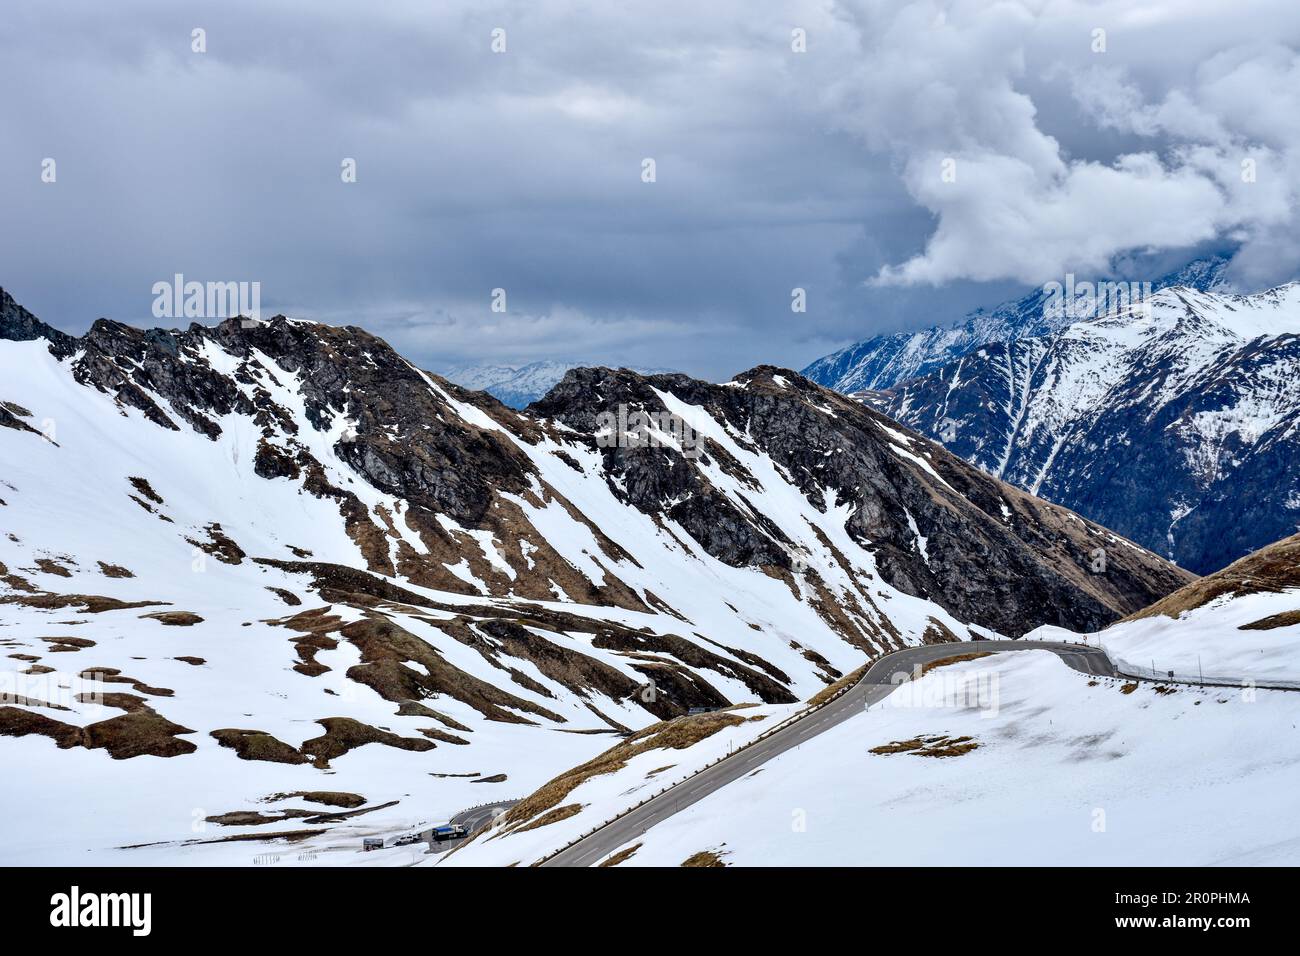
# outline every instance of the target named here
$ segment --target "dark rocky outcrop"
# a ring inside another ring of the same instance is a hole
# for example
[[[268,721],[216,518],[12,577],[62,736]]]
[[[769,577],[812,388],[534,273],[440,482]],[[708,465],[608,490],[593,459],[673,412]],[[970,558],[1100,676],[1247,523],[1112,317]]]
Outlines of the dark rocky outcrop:
[[[675,374],[646,378],[624,370],[575,369],[529,412],[555,420],[589,436],[597,435],[599,414],[619,405],[657,413],[667,409],[655,390],[666,391],[725,425],[738,446],[752,445],[766,453],[815,506],[826,507],[828,490],[839,503],[852,502],[847,528],[857,542],[873,553],[884,580],[904,592],[932,599],[961,619],[1017,636],[1045,622],[1088,632],[1142,607],[1192,578],[1158,557],[1116,537],[1103,528],[1000,482],[882,415],[782,368],[763,366],[737,376],[729,386],[712,385]],[[728,564],[790,569],[789,542],[757,507],[744,508],[714,489],[705,475],[672,448],[603,447],[606,479],[627,503],[647,513],[666,515],[682,525],[709,553]],[[700,462],[713,463],[742,484],[757,484],[718,442],[704,442]],[[1097,549],[1105,550],[1104,570],[1098,571]]]
[[[874,556],[875,572],[898,590],[932,600],[964,621],[1016,636],[1044,623],[1091,631],[1164,595],[1190,577],[1092,524],[1004,485],[877,413],[784,369],[761,365],[721,387],[674,374],[644,376],[627,370],[574,369],[525,415],[421,371],[369,333],[276,317],[264,323],[228,319],[212,327],[144,331],[101,319],[80,340],[56,333],[6,298],[4,335],[48,338],[52,353],[70,361],[78,382],[102,390],[161,426],[218,438],[226,415],[246,415],[262,426],[252,468],[262,479],[300,481],[303,492],[332,500],[371,572],[440,590],[483,593],[449,568],[463,562],[484,591],[530,601],[552,601],[559,586],[570,600],[591,605],[676,613],[658,597],[632,589],[615,574],[614,564],[636,560],[544,481],[525,450],[548,437],[557,459],[661,525],[683,528],[707,553],[733,567],[753,568],[796,588],[802,558],[790,535],[807,535],[799,517],[765,499],[765,482],[741,461],[761,455],[818,510],[847,507],[847,533]],[[601,416],[617,407],[664,413],[666,392],[724,426],[729,438],[704,441],[698,459],[674,447],[598,447]],[[808,602],[847,641],[868,650],[897,643],[886,611],[856,606],[873,598],[832,593],[813,571],[804,577]],[[531,525],[518,503],[558,505],[587,527],[600,548],[601,583],[579,572]],[[368,510],[356,493],[317,460],[300,434],[304,427],[337,435],[332,451],[361,479],[400,503]],[[784,700],[789,690],[762,670],[702,651],[700,665],[742,680],[763,700]],[[230,564],[245,559],[241,547],[212,522],[194,543]],[[410,681],[398,662],[371,661],[361,668],[377,684]],[[706,682],[678,674],[671,681],[690,699],[706,700],[712,692]],[[490,531],[510,571],[487,559],[470,531]],[[822,540],[852,580],[865,584],[873,574]],[[280,388],[292,388],[304,402],[305,422],[274,399]],[[582,444],[600,453],[600,471],[589,474],[573,455]],[[675,656],[699,645],[685,640],[666,652]],[[1106,551],[1105,570],[1096,574],[1094,552]],[[618,638],[622,651],[651,640]],[[161,507],[161,498],[137,482],[136,489]],[[413,549],[406,534],[417,535],[424,550]],[[611,680],[592,671],[585,676],[602,684]],[[304,656],[303,673],[320,668]]]

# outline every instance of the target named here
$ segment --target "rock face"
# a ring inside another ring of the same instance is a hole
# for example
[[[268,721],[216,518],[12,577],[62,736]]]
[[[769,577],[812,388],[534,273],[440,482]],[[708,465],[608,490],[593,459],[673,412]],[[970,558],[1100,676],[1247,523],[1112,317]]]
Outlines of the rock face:
[[[988,472],[1089,517],[1199,573],[1207,573],[1300,528],[1300,477],[1294,469],[1300,446],[1300,287],[1294,284],[1242,297],[1174,288],[1154,295],[1149,312],[1131,312],[1070,326],[1053,334],[986,346],[931,373],[864,397],[874,406],[926,434]]]
[[[884,417],[786,370],[761,366],[720,387],[675,374],[646,377],[626,370],[574,369],[524,416],[421,371],[362,329],[328,327],[277,317],[265,323],[229,319],[214,327],[143,331],[103,319],[76,341],[50,329],[8,301],[6,327],[13,338],[48,338],[51,355],[67,362],[73,378],[167,430],[190,429],[215,443],[231,419],[254,421],[260,432],[252,467],[261,478],[293,480],[314,496],[333,499],[369,570],[451,590],[466,591],[465,581],[448,572],[449,563],[462,556],[464,533],[524,540],[543,560],[484,560],[475,552],[468,568],[493,593],[545,599],[558,583],[574,600],[642,609],[645,599],[616,579],[558,581],[553,572],[566,563],[510,504],[546,483],[530,449],[555,443],[554,456],[661,526],[679,525],[705,553],[731,567],[788,577],[807,563],[803,521],[769,497],[768,476],[757,475],[739,458],[757,455],[817,513],[843,513],[843,530],[874,559],[882,579],[907,594],[927,598],[963,620],[1014,636],[1045,622],[1087,631],[1141,607],[1186,580],[1165,563],[1064,512],[1011,490]],[[601,417],[615,409],[705,421],[698,458],[666,443],[600,447]],[[366,508],[356,494],[331,477],[316,449],[322,438],[341,466],[393,501],[405,524],[437,560],[426,560],[392,527],[394,515]],[[600,464],[594,474],[565,454],[563,445],[585,448]],[[1114,543],[1105,573],[1092,573],[1093,552]],[[301,410],[284,399],[288,388]]]
[[[70,354],[76,339],[45,324],[16,302],[8,292],[0,287],[0,340],[19,341],[29,341],[43,339],[49,342],[51,352],[63,358]]]
[[[956,324],[872,337],[813,362],[802,373],[817,383],[844,393],[889,389],[911,378],[926,375],[991,343],[1003,343],[1029,337],[1053,334],[1071,324],[1071,319],[1048,308],[1049,296],[1042,289],[990,309],[977,309]],[[1199,259],[1150,283],[1153,291],[1182,286],[1201,291],[1225,291],[1223,273],[1229,261],[1221,257]]]
[[[1136,609],[1190,578],[1100,527],[1004,485],[892,421],[787,370],[762,365],[721,387],[678,376],[648,377],[602,369],[576,369],[529,411],[590,435],[598,432],[597,414],[612,404],[662,413],[685,405],[701,410],[739,446],[760,450],[816,509],[844,508],[846,533],[875,556],[881,577],[902,592],[931,599],[958,617],[1015,636],[1027,631],[1031,621],[1056,618],[1075,630],[1094,630],[1112,620],[1118,608]],[[634,508],[678,522],[713,556],[733,566],[756,564],[786,570],[801,556],[776,523],[742,493],[762,484],[728,454],[726,443],[706,439],[698,469],[673,450],[602,448],[607,479]],[[718,469],[743,490],[733,498],[722,495],[708,478],[708,465]],[[1106,573],[1094,573],[1092,554],[1101,548],[1107,552]]]

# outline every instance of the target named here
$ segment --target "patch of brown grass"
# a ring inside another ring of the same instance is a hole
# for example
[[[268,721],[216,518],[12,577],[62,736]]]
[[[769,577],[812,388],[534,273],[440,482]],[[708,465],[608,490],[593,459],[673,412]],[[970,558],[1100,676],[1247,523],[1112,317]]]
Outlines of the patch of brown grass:
[[[842,690],[859,682],[873,662],[869,661],[856,669],[827,686],[807,700],[809,706],[818,706],[828,701]]]
[[[282,840],[289,843],[296,843],[315,835],[322,831],[309,829],[289,831],[281,831],[270,833],[235,834],[207,840],[189,841],[196,844],[207,844],[235,842]]]
[[[296,791],[292,792],[276,793],[264,798],[263,802],[271,803],[291,799],[301,799],[308,802],[319,803],[324,805],[352,809],[362,806],[365,802],[365,798],[361,795],[355,793],[339,791]]]
[[[945,643],[959,643],[961,639],[939,620],[929,616],[926,628],[922,636],[922,643],[926,645]]]
[[[510,809],[502,822],[508,828],[520,825],[557,806],[576,788],[590,778],[620,770],[636,755],[654,749],[685,749],[726,728],[743,724],[744,720],[734,714],[720,711],[683,717],[654,724],[632,735],[624,741],[587,762],[556,777]]]
[[[557,723],[566,722],[562,716],[523,698],[516,697],[450,663],[429,644],[386,617],[373,615],[346,625],[339,632],[362,652],[363,663],[348,669],[346,676],[370,687],[386,699],[396,702],[419,699],[432,694],[445,693],[477,709],[486,719],[512,723],[531,723],[508,708],[531,713]],[[439,622],[439,626],[458,639],[455,622]],[[408,661],[421,665],[419,669],[407,666]]]
[[[331,669],[316,660],[315,656],[318,651],[336,649],[339,643],[328,634],[342,625],[343,617],[327,613],[333,608],[326,606],[306,611],[285,619],[271,621],[272,624],[285,626],[301,633],[292,640],[300,660],[293,666],[294,670],[307,676],[315,677],[327,672]]]
[[[174,697],[174,691],[167,688],[152,687],[137,680],[121,674],[120,669],[105,667],[92,667],[82,670],[79,677],[85,680],[98,681],[104,683],[123,683],[131,685],[137,692],[153,696]]]
[[[1279,593],[1300,586],[1300,534],[1296,534],[1252,553],[1221,570],[1188,584],[1159,601],[1123,619],[1129,621],[1161,615],[1176,619],[1183,612],[1203,606],[1226,594]]]
[[[227,728],[213,731],[209,734],[223,746],[233,749],[238,757],[245,760],[258,760],[277,763],[304,764],[309,759],[296,749],[267,733],[257,730]]]
[[[226,564],[237,565],[241,563],[247,555],[231,538],[225,534],[220,524],[216,523],[211,523],[204,528],[208,536],[207,542],[191,538],[186,538],[187,543],[214,557],[219,561]]]
[[[141,495],[157,505],[165,504],[163,498],[157,494],[148,481],[141,477],[130,477],[129,481]]]
[[[528,712],[560,724],[565,721],[562,716],[507,692],[454,666],[428,643],[385,616],[371,610],[364,619],[343,625],[341,617],[327,614],[328,606],[270,622],[305,633],[303,637],[294,639],[300,655],[310,658],[294,669],[309,674],[324,667],[314,661],[312,648],[333,648],[338,642],[330,635],[336,632],[359,648],[363,662],[349,668],[345,676],[371,688],[382,697],[403,707],[417,706],[420,699],[444,693],[472,707],[489,720],[524,724],[533,723],[512,710]],[[464,626],[455,621],[431,621],[461,641]],[[333,595],[364,607],[367,599],[363,591]],[[356,580],[357,572],[321,564],[326,571]],[[400,588],[396,594],[375,595],[386,600],[400,598]],[[436,719],[448,722],[442,716],[430,711]],[[276,567],[279,563],[262,561]]]
[[[584,804],[574,803],[554,808],[523,826],[517,828],[516,832],[524,832],[565,820],[579,813],[583,808]]]
[[[938,659],[923,663],[919,674],[923,676],[933,670],[949,665],[991,656],[991,652],[971,652]]]
[[[287,606],[300,606],[303,602],[296,594],[283,588],[268,586],[267,590],[273,593],[281,599]]]
[[[421,703],[414,701],[405,701],[398,707],[397,716],[419,716],[438,720],[450,729],[472,734],[472,728],[440,712],[434,710]]]
[[[190,734],[194,731],[174,723],[151,711],[141,711],[122,715],[84,727],[85,741],[83,745],[89,749],[103,748],[116,760],[145,755],[171,757],[194,752],[198,748],[192,742],[176,738],[176,734]]]
[[[108,563],[99,560],[97,563],[102,572],[106,577],[122,579],[123,578],[135,578],[134,573],[124,567]]]
[[[325,733],[303,742],[300,751],[313,759],[313,765],[320,769],[328,769],[329,761],[367,744],[376,743],[408,751],[422,752],[434,749],[435,745],[432,741],[413,738],[406,738],[347,717],[330,717],[315,721],[325,728]]]
[[[0,604],[11,604],[44,610],[56,610],[75,607],[84,613],[93,613],[164,605],[167,602],[153,601],[128,602],[100,595],[70,594],[60,594],[38,591],[34,593],[9,595],[0,599]]]
[[[167,626],[193,626],[203,622],[204,618],[196,614],[186,611],[169,611],[165,612],[157,612],[141,615],[141,619],[149,619],[156,620]]]
[[[680,864],[681,867],[725,867],[726,865],[719,854],[713,850],[704,850],[693,854]]]
[[[50,644],[50,652],[75,652],[87,648],[95,646],[95,642],[89,639],[73,637],[41,637],[40,640]]]
[[[368,814],[398,805],[400,801],[395,799],[384,803],[360,809],[350,809],[333,812],[316,812],[308,819],[308,823],[324,823],[341,821]]]
[[[1300,624],[1300,610],[1293,610],[1269,616],[1253,622],[1239,626],[1238,630],[1268,630]]]
[[[39,592],[39,588],[26,579],[16,574],[11,573],[4,563],[0,561],[0,583],[2,583],[12,590],[33,593]]]
[[[257,826],[275,823],[281,823],[291,819],[315,816],[316,811],[299,808],[287,808],[276,815],[269,815],[256,811],[234,811],[205,817],[205,822],[213,823],[222,826]]]
[[[869,749],[870,753],[880,755],[907,753],[918,756],[942,758],[960,756],[977,749],[980,745],[971,736],[950,737],[942,735],[929,735],[896,742]]]
[[[191,753],[197,749],[193,743],[177,738],[176,734],[189,734],[195,732],[172,722],[146,707],[106,720],[80,727],[11,707],[0,707],[0,736],[24,736],[35,734],[50,737],[61,750],[79,746],[89,749],[105,749],[113,759],[125,759],[145,755],[171,757]]]
[[[455,745],[468,745],[470,741],[437,728],[420,728],[418,732],[431,739],[437,741]]]
[[[48,558],[38,558],[35,562],[38,569],[43,572],[49,574],[67,578],[72,577],[72,572],[67,568],[54,559]]]
[[[602,868],[617,866],[633,856],[636,852],[644,844],[638,843],[617,852],[598,865]]]

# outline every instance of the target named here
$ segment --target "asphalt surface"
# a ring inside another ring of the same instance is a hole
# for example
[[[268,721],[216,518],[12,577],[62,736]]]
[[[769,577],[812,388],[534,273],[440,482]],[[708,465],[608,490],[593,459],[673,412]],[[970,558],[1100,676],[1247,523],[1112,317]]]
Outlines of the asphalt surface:
[[[886,698],[916,667],[937,659],[978,652],[1010,652],[1036,649],[1054,651],[1068,666],[1085,674],[1112,677],[1120,676],[1102,649],[1075,644],[1029,641],[969,641],[907,648],[887,655],[875,662],[859,682],[834,701],[751,746],[693,776],[624,815],[546,861],[543,866],[587,867],[597,863],[620,847],[643,835],[646,831],[708,795],[760,768],[764,763],[860,713],[866,707]]]
[[[497,813],[504,812],[517,803],[518,800],[512,799],[471,808],[460,812],[453,816],[449,823],[464,826],[468,830],[467,838],[492,823]],[[434,843],[432,837],[434,828],[428,828],[417,835],[430,845],[429,852],[440,853],[451,849],[459,844],[463,840],[450,840]]]

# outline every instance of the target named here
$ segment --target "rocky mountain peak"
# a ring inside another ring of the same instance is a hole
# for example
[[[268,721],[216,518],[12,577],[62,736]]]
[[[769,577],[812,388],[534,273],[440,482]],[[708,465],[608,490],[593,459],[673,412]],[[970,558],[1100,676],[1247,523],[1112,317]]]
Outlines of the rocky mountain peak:
[[[1177,586],[1188,578],[1102,528],[1042,504],[972,468],[940,447],[859,403],[777,366],[758,366],[719,386],[679,376],[644,377],[624,370],[575,370],[528,412],[560,422],[599,448],[607,481],[622,500],[641,511],[679,523],[712,556],[735,567],[756,565],[785,571],[806,563],[802,547],[755,502],[764,478],[740,462],[746,452],[758,452],[818,510],[845,509],[845,531],[874,556],[884,580],[907,593],[933,599],[960,617],[1010,633],[1022,633],[1019,619],[1064,613],[1076,628],[1095,629],[1113,618],[1109,602],[1142,604],[1147,593]],[[613,414],[621,424],[640,413],[650,413],[659,431],[666,431],[662,416],[677,416],[698,433],[697,455],[682,454],[680,440],[598,442],[594,438]],[[1104,577],[1089,570],[1097,549],[1114,553]],[[1019,583],[1036,582],[1017,596]]]
[[[287,481],[334,504],[368,571],[454,591],[466,590],[465,578],[452,571],[472,534],[518,543],[504,559],[473,548],[467,569],[479,590],[538,599],[561,588],[572,600],[644,609],[657,599],[630,586],[616,566],[630,558],[629,548],[608,538],[611,502],[723,566],[781,579],[800,600],[812,600],[835,628],[869,642],[889,633],[888,615],[859,606],[866,628],[829,609],[848,600],[864,606],[873,580],[942,608],[960,620],[1012,635],[1046,622],[1090,631],[1186,581],[1185,575],[1103,529],[1016,492],[874,410],[777,365],[758,366],[719,386],[676,373],[645,375],[626,369],[574,368],[523,414],[418,369],[377,337],[355,327],[334,327],[277,316],[265,323],[228,319],[212,327],[143,330],[101,319],[78,341],[68,366],[73,378],[168,431],[191,430],[222,445],[255,426],[255,447],[237,449],[261,481]],[[565,509],[606,557],[602,570],[575,577],[528,509]],[[1112,552],[1105,575],[1090,571],[1097,549]],[[837,591],[829,587],[827,560],[847,576]],[[596,486],[610,503],[585,503]]]
[[[70,354],[74,347],[75,339],[43,322],[23,307],[4,289],[0,287],[0,340],[19,341],[31,341],[43,338],[50,342],[52,352],[62,357]]]

